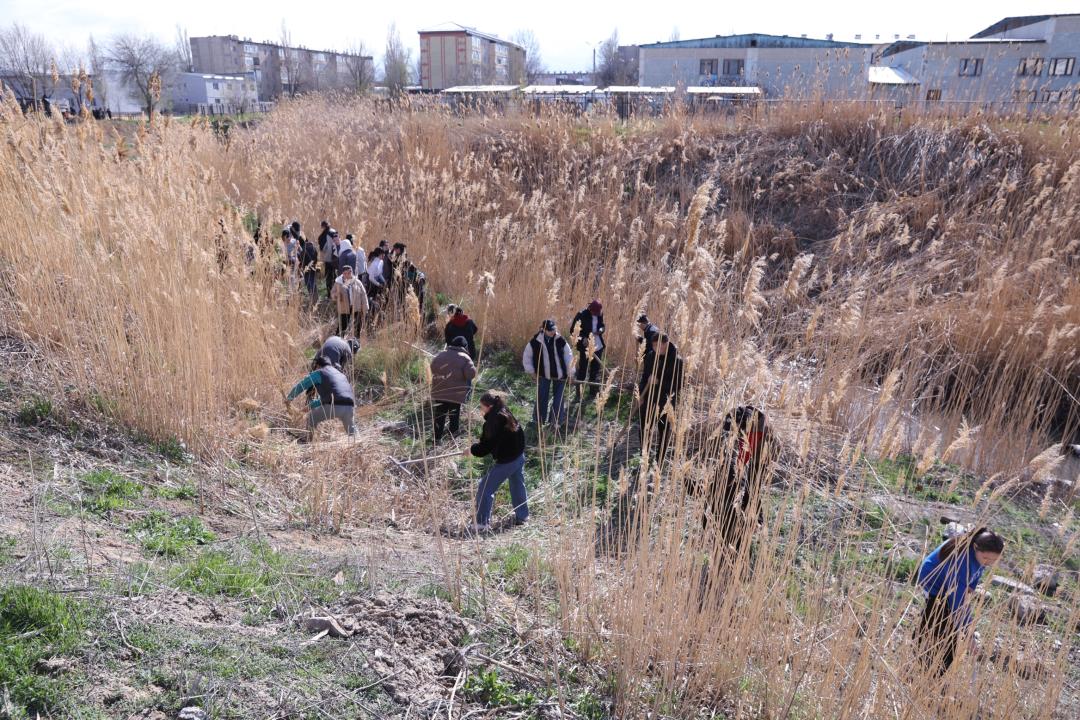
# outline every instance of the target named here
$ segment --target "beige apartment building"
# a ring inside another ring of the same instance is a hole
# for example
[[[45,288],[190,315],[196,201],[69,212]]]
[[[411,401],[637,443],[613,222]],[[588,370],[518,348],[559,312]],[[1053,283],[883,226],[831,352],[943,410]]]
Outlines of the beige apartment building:
[[[254,79],[260,100],[267,100],[290,94],[331,89],[358,89],[362,78],[372,79],[373,75],[373,57],[285,46],[269,42],[257,42],[230,34],[229,36],[190,37],[194,72],[228,75],[244,75]]]
[[[461,85],[517,85],[525,82],[525,68],[526,50],[518,44],[454,23],[447,24],[420,31],[420,84],[424,90],[440,90]]]

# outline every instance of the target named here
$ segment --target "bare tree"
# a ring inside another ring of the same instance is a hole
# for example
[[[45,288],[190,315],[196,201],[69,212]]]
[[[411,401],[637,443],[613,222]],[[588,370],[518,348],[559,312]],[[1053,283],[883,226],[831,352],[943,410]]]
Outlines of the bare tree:
[[[87,56],[89,64],[89,71],[94,97],[99,99],[101,107],[108,107],[108,91],[106,77],[106,68],[107,58],[104,50],[90,34],[87,49]]]
[[[615,85],[635,85],[638,79],[637,59],[635,53],[620,50],[617,30],[615,30],[609,38],[602,43],[599,49],[599,61],[596,82],[603,87]]]
[[[541,53],[539,43],[533,31],[529,29],[523,29],[516,32],[512,37],[512,41],[524,48],[525,52],[525,60],[524,73],[528,81],[532,82],[540,74],[546,70]]]
[[[40,99],[50,97],[54,89],[53,71],[55,66],[53,49],[45,38],[28,30],[25,26],[14,24],[8,28],[0,30],[0,67],[18,97],[32,101],[36,107]]]
[[[139,36],[131,34],[125,34],[114,37],[108,52],[108,62],[119,74],[122,80],[130,87],[133,99],[139,100],[148,114],[152,114],[160,99],[161,88],[169,84],[176,66],[175,52],[151,36]]]
[[[365,43],[361,40],[354,40],[346,47],[344,62],[349,82],[350,89],[363,93],[368,91],[374,82],[374,74],[373,59],[368,53]]]
[[[176,26],[175,53],[180,71],[185,72],[193,72],[193,59],[188,31],[179,24]]]
[[[386,46],[383,58],[384,83],[393,96],[399,96],[410,82],[412,72],[411,61],[411,49],[405,47],[397,30],[396,23],[392,23],[388,29]]]
[[[283,83],[287,84],[290,97],[301,91],[301,61],[299,49],[292,47],[291,34],[284,18],[281,24],[281,33],[279,42],[281,46],[279,50],[280,56],[280,64]]]
[[[84,106],[84,96],[89,88],[89,81],[86,69],[86,64],[83,51],[73,46],[65,45],[60,48],[56,64],[57,72],[61,82],[66,83],[69,87],[75,104],[70,108],[72,112],[79,112]]]

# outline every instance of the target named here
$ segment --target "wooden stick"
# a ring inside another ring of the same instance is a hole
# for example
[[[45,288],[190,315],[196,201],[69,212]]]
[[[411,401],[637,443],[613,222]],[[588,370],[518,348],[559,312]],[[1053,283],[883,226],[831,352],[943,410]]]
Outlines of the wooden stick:
[[[464,454],[465,451],[460,450],[458,451],[432,456],[413,459],[401,461],[391,458],[397,465],[401,466],[440,459],[458,456]]]

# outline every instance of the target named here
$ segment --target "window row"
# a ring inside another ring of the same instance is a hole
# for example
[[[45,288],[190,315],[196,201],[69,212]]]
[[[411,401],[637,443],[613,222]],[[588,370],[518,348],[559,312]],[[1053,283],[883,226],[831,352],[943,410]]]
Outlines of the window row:
[[[1051,58],[1048,63],[1044,58],[1033,57],[1035,58],[1024,58],[1019,61],[1016,75],[1021,76],[1041,76],[1045,65],[1048,71],[1048,77],[1072,76],[1076,58],[1071,57]],[[964,77],[975,77],[982,75],[983,63],[983,58],[964,58],[959,60],[959,76]]]
[[[723,59],[721,67],[721,59],[714,58],[712,59],[701,59],[699,65],[699,74],[713,76],[721,74],[725,76],[742,76],[744,72],[745,63],[744,59]],[[718,69],[722,67],[723,72],[718,74]]]

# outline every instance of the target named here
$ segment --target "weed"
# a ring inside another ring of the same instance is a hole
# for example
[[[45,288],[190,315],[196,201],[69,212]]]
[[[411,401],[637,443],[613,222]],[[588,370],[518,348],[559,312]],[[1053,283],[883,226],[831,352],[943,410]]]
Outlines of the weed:
[[[472,701],[482,703],[490,707],[507,708],[505,707],[530,708],[537,704],[537,697],[532,692],[515,692],[512,686],[501,679],[496,668],[475,674],[470,674],[465,683],[463,689],[465,697]]]
[[[187,455],[187,450],[185,445],[182,441],[175,437],[169,437],[164,440],[153,443],[154,451],[161,455],[171,462],[178,464],[185,462]]]
[[[17,541],[14,536],[0,535],[0,566],[9,563],[13,558],[13,552],[17,545]]]
[[[165,485],[157,487],[153,492],[157,497],[168,500],[194,500],[198,495],[198,489],[194,483],[185,482],[177,486]]]
[[[141,485],[108,469],[90,471],[81,477],[81,483],[86,494],[83,500],[83,508],[96,515],[107,516],[113,512],[130,506],[130,501],[138,497],[142,491]]]
[[[26,426],[32,426],[39,425],[51,416],[53,412],[53,407],[52,402],[48,399],[36,396],[23,402],[18,411],[16,416],[19,423]]]
[[[214,533],[207,529],[198,517],[184,517],[176,520],[170,519],[168,515],[161,511],[153,511],[131,526],[131,531],[145,551],[168,557],[175,557],[193,546],[207,544],[215,539]]]

